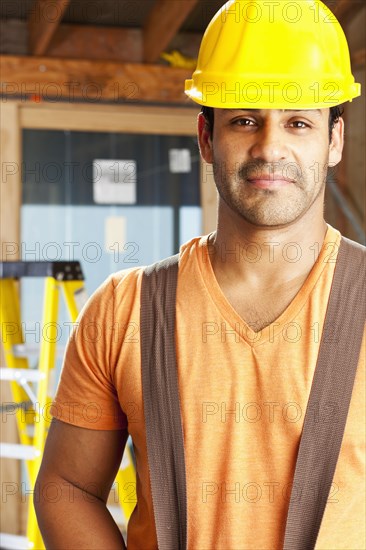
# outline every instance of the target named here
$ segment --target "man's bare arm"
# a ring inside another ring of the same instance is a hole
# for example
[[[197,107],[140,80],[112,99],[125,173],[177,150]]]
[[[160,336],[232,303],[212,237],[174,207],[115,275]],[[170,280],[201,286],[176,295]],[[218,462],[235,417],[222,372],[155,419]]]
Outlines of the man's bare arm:
[[[128,435],[127,430],[103,431],[81,428],[53,419],[47,439],[42,463],[36,484],[34,499],[37,518],[46,548],[54,550],[83,550],[120,550],[126,548],[121,534],[106,506],[108,495],[119,467]]]

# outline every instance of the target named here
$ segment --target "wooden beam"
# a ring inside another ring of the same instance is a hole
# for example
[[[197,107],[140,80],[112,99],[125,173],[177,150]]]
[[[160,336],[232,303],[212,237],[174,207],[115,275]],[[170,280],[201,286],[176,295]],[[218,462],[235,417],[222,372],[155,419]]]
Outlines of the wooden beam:
[[[0,104],[0,115],[1,119],[0,136],[0,166],[1,170],[0,187],[0,226],[1,260],[19,259],[19,253],[18,246],[20,242],[20,218],[21,196],[21,134],[19,122],[19,114],[18,105],[14,102],[8,102],[3,100]],[[7,257],[8,252],[12,250],[12,257]]]
[[[57,30],[47,50],[47,56],[51,57],[118,61],[128,63],[143,63],[143,31],[139,28],[108,27],[87,25],[73,25],[61,24]],[[179,50],[182,54],[191,57],[197,57],[202,36],[200,33],[177,33],[170,43],[171,49]]]
[[[79,59],[109,60],[130,63],[143,63],[143,32],[141,28],[128,28],[93,25],[78,25],[60,24],[54,34],[47,49],[47,57]],[[0,54],[17,55],[28,55],[29,51],[27,38],[28,34],[27,22],[20,20],[0,20],[0,33],[1,37]],[[170,49],[180,51],[183,55],[193,58],[197,57],[202,37],[202,33],[180,32],[174,36],[170,44]]]
[[[338,0],[335,4],[333,3],[328,7],[333,11],[337,18],[343,26],[348,23],[351,19],[355,17],[360,10],[365,6],[364,0]]]
[[[20,256],[20,219],[21,197],[21,132],[19,122],[19,111],[18,104],[14,102],[0,102],[0,167],[1,171],[0,184],[0,228],[1,260],[17,260]],[[21,479],[20,462],[16,460],[10,460],[6,458],[0,458],[0,465],[2,488],[8,483],[10,487],[17,488],[14,494],[9,494],[7,499],[2,499],[0,506],[0,531],[14,534],[20,534],[20,521],[21,499],[20,483]],[[1,436],[1,442],[19,443],[17,426],[15,416],[5,414],[2,419]],[[9,381],[0,381],[0,400],[2,404],[13,402]],[[0,343],[0,368],[6,367],[5,355],[3,351],[3,347]]]
[[[184,93],[184,80],[191,77],[191,71],[159,65],[127,64],[112,62],[81,60],[73,60],[12,56],[0,56],[1,87],[0,92],[10,98],[19,98],[23,100],[32,97],[37,101],[44,100],[48,101],[63,100],[69,101],[80,100],[91,103],[105,102],[105,101],[117,103],[128,101],[170,103],[189,105],[190,102]]]
[[[64,13],[70,2],[70,0],[37,0],[34,8],[31,12],[29,19],[29,50],[32,55],[43,56],[46,52],[49,44],[59,24],[63,17]]]
[[[143,30],[144,36],[144,61],[147,63],[153,63],[157,61],[160,55],[168,46],[184,21],[196,5],[199,0],[156,0],[155,4],[148,16]]]
[[[20,105],[20,124],[22,129],[62,130],[92,132],[107,132],[158,135],[173,135],[196,136],[197,117],[199,106],[189,107],[172,107],[168,108],[160,106],[136,105],[91,105],[79,103],[77,105],[60,102],[55,103],[45,102],[39,104],[27,101]]]
[[[134,63],[142,63],[143,56],[142,51],[142,33],[141,29],[96,26],[88,25],[72,25],[62,24],[56,31],[47,49],[47,57],[52,57],[82,59],[107,60]]]

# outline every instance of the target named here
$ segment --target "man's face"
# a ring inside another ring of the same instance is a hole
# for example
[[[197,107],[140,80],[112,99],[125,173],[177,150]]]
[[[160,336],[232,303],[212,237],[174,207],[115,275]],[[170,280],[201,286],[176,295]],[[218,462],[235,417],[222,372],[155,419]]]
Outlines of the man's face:
[[[206,162],[213,164],[215,180],[221,200],[225,202],[229,209],[254,225],[271,227],[287,225],[297,220],[315,204],[323,203],[326,174],[329,165],[334,166],[340,161],[343,144],[343,121],[340,120],[333,131],[331,143],[329,143],[329,109],[296,111],[292,110],[240,110],[214,109],[214,131],[211,139],[203,117],[199,118],[199,138],[201,153]]]

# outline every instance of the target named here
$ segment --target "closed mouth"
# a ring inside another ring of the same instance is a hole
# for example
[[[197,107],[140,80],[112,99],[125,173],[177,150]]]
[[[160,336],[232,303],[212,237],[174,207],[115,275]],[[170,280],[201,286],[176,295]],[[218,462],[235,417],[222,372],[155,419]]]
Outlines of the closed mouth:
[[[271,174],[273,175],[265,174],[261,174],[257,175],[257,173],[255,176],[249,177],[246,179],[251,182],[260,181],[266,181],[270,182],[275,181],[283,181],[291,183],[295,183],[295,180],[282,176],[284,175],[276,174]]]

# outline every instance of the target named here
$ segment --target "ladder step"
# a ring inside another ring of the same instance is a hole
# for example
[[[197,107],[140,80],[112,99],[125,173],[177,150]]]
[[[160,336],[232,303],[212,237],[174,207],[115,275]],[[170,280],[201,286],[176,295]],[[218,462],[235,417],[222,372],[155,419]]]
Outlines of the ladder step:
[[[38,357],[40,352],[40,346],[34,345],[16,344],[12,346],[13,355],[17,358],[21,358]],[[65,346],[58,345],[56,349],[56,355],[58,358],[62,358],[64,354],[65,350]]]
[[[1,550],[15,549],[18,550],[27,550],[34,547],[34,545],[28,541],[27,537],[4,533],[0,533],[0,546]]]
[[[27,460],[31,460],[41,455],[41,451],[30,445],[15,444],[7,443],[1,443],[0,448],[0,457],[5,458],[22,459]]]
[[[119,525],[123,525],[125,520],[123,512],[120,506],[116,505],[108,505],[108,509],[112,516],[115,522]]]
[[[0,368],[0,380],[5,380],[16,381],[21,383],[22,381],[26,382],[30,381],[35,382],[45,378],[45,374],[37,370],[29,369],[5,368]]]
[[[0,279],[16,279],[26,277],[53,277],[58,280],[62,281],[79,280],[84,280],[82,270],[79,261],[56,261],[52,262],[46,261],[6,261],[4,262],[0,262]]]

